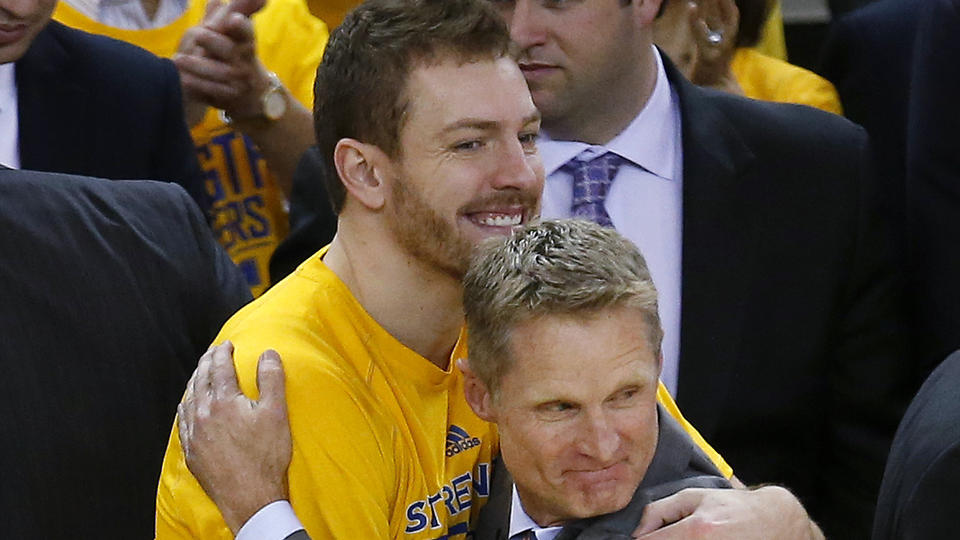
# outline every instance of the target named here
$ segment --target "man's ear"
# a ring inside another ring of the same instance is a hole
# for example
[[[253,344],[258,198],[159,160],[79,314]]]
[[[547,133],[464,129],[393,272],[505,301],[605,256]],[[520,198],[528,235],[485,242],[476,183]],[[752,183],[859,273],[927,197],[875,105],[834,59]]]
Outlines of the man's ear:
[[[670,1],[687,3],[687,0],[633,0],[634,14],[639,17],[639,21],[643,27],[650,26],[660,12],[661,4]]]
[[[372,210],[378,210],[385,205],[387,185],[384,180],[389,172],[391,164],[389,157],[375,145],[360,142],[354,139],[346,138],[339,140],[334,151],[334,161],[338,174],[348,193],[358,200],[362,205]]]
[[[487,386],[470,368],[468,359],[459,359],[457,363],[464,376],[464,390],[466,399],[471,408],[478,417],[489,422],[496,422],[496,417],[493,405],[493,398]]]

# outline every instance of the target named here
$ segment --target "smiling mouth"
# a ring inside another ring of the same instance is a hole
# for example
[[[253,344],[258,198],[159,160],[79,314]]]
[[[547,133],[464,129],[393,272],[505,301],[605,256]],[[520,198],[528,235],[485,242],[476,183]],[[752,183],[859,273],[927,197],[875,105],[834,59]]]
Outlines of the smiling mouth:
[[[518,64],[522,72],[535,72],[553,69],[557,67],[553,65],[535,62],[525,62]]]
[[[625,465],[623,461],[619,461],[602,468],[583,470],[572,470],[568,472],[572,477],[588,484],[596,484],[615,483],[620,480],[625,471]]]
[[[489,227],[514,227],[522,224],[524,220],[524,215],[523,208],[518,208],[502,211],[481,211],[468,214],[468,218],[477,224]]]
[[[0,45],[8,44],[17,41],[21,37],[28,27],[26,24],[20,23],[11,24],[9,23],[0,23]]]

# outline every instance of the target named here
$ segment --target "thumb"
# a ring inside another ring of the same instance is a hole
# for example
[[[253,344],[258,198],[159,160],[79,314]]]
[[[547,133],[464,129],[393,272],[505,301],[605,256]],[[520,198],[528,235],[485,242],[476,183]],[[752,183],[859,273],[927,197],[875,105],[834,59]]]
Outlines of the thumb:
[[[285,408],[286,404],[285,395],[285,374],[280,356],[276,351],[269,349],[261,354],[258,361],[257,376],[257,382],[259,393],[259,404],[266,407],[279,406]]]

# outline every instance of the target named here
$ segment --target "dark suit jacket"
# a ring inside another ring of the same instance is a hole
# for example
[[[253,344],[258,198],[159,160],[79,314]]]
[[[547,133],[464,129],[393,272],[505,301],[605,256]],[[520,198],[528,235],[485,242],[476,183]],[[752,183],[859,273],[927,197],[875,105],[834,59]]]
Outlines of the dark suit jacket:
[[[847,539],[868,538],[876,495],[890,441],[911,393],[903,354],[898,239],[887,190],[874,180],[866,133],[842,117],[805,107],[754,101],[692,86],[665,60],[669,77],[680,98],[683,148],[683,225],[681,336],[678,402],[683,412],[747,483],[782,482],[796,492],[829,536]],[[323,246],[318,242],[300,248],[305,257]],[[316,210],[318,220],[325,219],[326,205]]]
[[[730,484],[669,414],[659,408],[659,436],[656,451],[644,477],[629,504],[619,511],[610,514],[575,521],[566,525],[557,540],[590,539],[602,539],[613,533],[628,535],[634,531],[640,520],[643,510],[648,503],[665,497],[689,487],[729,488]],[[513,479],[499,459],[494,464],[490,498],[480,513],[473,538],[477,540],[506,540],[508,536],[512,501]]]
[[[867,129],[874,149],[878,175],[890,191],[906,201],[924,197],[922,185],[919,191],[907,177],[907,129],[911,94],[916,94],[916,87],[912,82],[917,38],[924,39],[924,32],[917,31],[925,0],[881,0],[845,16],[832,24],[830,36],[824,46],[821,71],[837,88],[842,100],[846,116]],[[941,306],[946,303],[960,304],[956,296],[942,295],[943,276],[930,275],[945,267],[937,259],[944,254],[929,251],[924,212],[917,214],[915,207],[907,212],[907,205],[900,205],[899,218],[905,222],[907,256],[904,265],[909,293],[908,314],[912,332],[917,385],[924,380],[934,366],[953,350],[960,347],[960,339],[952,328],[942,328]],[[930,111],[945,119],[951,116],[939,104]],[[943,50],[952,50],[953,44],[948,42]],[[953,107],[953,100],[948,100],[948,107]]]
[[[16,62],[21,168],[113,179],[149,179],[180,183],[205,211],[209,206],[202,173],[184,118],[178,74],[172,63],[130,44],[69,28],[52,20],[38,35],[24,56]]]
[[[145,181],[123,182],[0,169],[0,363],[0,433],[4,434],[0,450],[0,526],[3,538],[94,538],[119,539],[153,537],[156,486],[176,407],[195,364],[228,316],[251,298],[242,276],[216,242],[198,209],[182,189],[172,184]]]
[[[956,40],[960,29],[960,4],[955,0],[927,0],[919,10],[921,19],[918,30],[907,133],[907,190],[908,212],[913,249],[911,253],[917,277],[914,291],[921,340],[930,345],[931,356],[938,361],[960,347],[960,224],[960,155],[957,139],[960,128],[960,59],[957,54]]]
[[[939,366],[924,384],[907,411],[895,437],[880,492],[873,532],[873,540],[946,540],[960,537],[960,523],[957,512],[960,507],[960,407],[960,351],[952,355]]]
[[[670,66],[667,71],[680,100],[683,150],[683,224],[681,326],[678,402],[685,415],[729,462],[744,483],[777,482],[791,487],[831,538],[868,538],[875,499],[891,438],[911,392],[905,386],[897,243],[889,213],[889,196],[873,178],[866,133],[846,119],[806,107],[754,101],[691,86]]]

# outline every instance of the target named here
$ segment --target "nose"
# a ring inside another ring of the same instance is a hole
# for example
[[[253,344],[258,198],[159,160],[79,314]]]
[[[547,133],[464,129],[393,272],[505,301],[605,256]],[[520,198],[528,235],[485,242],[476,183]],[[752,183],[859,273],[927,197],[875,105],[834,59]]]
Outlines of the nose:
[[[493,187],[497,189],[517,189],[535,194],[538,200],[542,192],[545,174],[540,156],[536,149],[531,150],[520,141],[516,140],[507,145],[507,149],[498,156],[496,173],[493,180]]]
[[[536,0],[517,0],[512,9],[504,14],[509,28],[511,38],[523,51],[531,47],[544,44],[546,38],[545,31],[542,21],[542,14],[537,12]]]
[[[610,462],[615,456],[620,444],[620,436],[615,426],[603,411],[593,411],[585,415],[583,419],[584,423],[581,433],[580,449],[583,454],[600,462]]]

